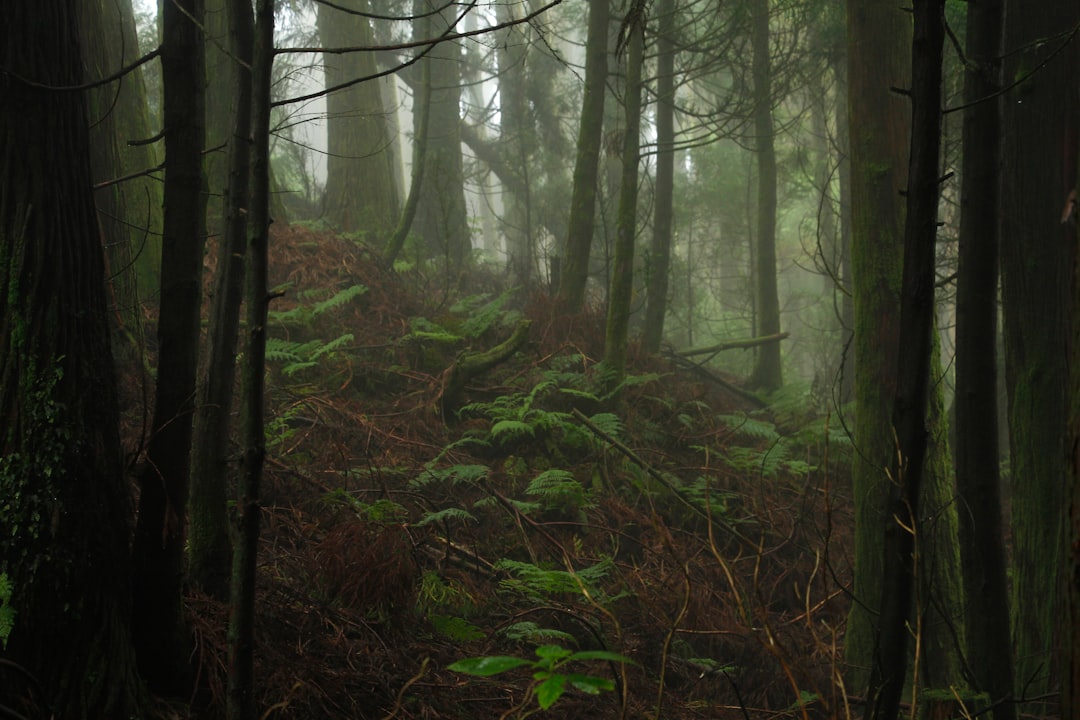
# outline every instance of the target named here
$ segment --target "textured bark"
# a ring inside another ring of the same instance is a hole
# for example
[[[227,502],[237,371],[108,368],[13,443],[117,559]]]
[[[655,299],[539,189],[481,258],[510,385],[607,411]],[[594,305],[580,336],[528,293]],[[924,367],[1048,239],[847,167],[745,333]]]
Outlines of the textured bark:
[[[872,659],[877,609],[881,603],[882,547],[889,482],[885,469],[896,450],[890,420],[896,373],[899,295],[904,210],[900,193],[906,186],[910,109],[906,100],[889,89],[909,86],[910,19],[898,8],[867,0],[851,0],[848,4],[848,56],[851,183],[853,297],[855,318],[855,442],[858,450],[852,470],[856,520],[854,594],[845,639],[848,687],[866,688]]]
[[[265,454],[265,354],[268,305],[270,297],[268,287],[268,251],[270,216],[270,111],[274,23],[274,0],[259,0],[256,9],[250,97],[253,102],[251,117],[251,184],[245,291],[247,332],[241,376],[243,391],[240,406],[242,457],[237,540],[235,545],[230,590],[227,720],[253,720],[257,717],[252,696],[254,669],[254,638],[257,552],[261,519],[260,492]],[[245,15],[251,13],[247,0],[231,0],[244,5]]]
[[[198,390],[199,401],[194,426],[190,482],[188,558],[188,581],[220,600],[227,597],[229,577],[230,547],[227,508],[228,456],[230,440],[230,424],[240,311],[243,294],[244,257],[249,207],[252,96],[250,71],[242,66],[230,76],[235,80],[232,95],[236,100],[232,132],[228,140],[228,179],[224,189],[224,232],[218,247],[214,292],[211,301],[204,370]],[[245,2],[228,1],[229,46],[236,57],[250,67],[253,45],[251,11]]]
[[[138,336],[142,315],[140,304],[156,301],[160,271],[162,206],[160,181],[150,177],[139,177],[101,187],[95,192],[108,268],[107,274],[117,312],[115,316],[132,337]],[[90,118],[91,166],[95,185],[152,169],[159,163],[154,145],[128,143],[151,137],[156,132],[150,129],[146,91],[141,66],[118,81],[90,91],[87,99]],[[81,5],[80,23],[83,55],[88,74],[94,77],[106,77],[135,60],[140,55],[131,1],[95,0]]]
[[[753,59],[755,152],[757,163],[757,233],[754,266],[757,322],[755,329],[757,335],[772,335],[780,332],[780,309],[777,285],[776,242],[777,173],[773,131],[769,15],[769,0],[754,0],[751,6]],[[782,384],[782,368],[779,342],[760,347],[750,379],[750,386],[768,391],[777,390]]]
[[[340,232],[367,234],[377,244],[384,243],[397,222],[401,204],[397,186],[397,158],[391,114],[384,105],[380,78],[333,92],[326,97],[328,150],[324,218]],[[317,26],[322,45],[327,48],[375,45],[369,19],[317,3]],[[377,73],[375,54],[371,52],[324,55],[325,84],[328,88]],[[369,0],[347,0],[337,4],[349,10],[370,12]]]
[[[130,489],[122,467],[114,370],[109,340],[103,252],[91,187],[88,128],[83,92],[50,90],[84,82],[76,7],[61,0],[19,0],[0,4],[0,61],[4,99],[0,106],[0,262],[0,498],[0,528],[0,570],[12,580],[15,623],[3,656],[38,678],[50,707],[39,714],[67,720],[143,716],[149,705],[137,675],[131,638]],[[18,708],[21,680],[6,668],[0,675],[0,705]]]
[[[1080,22],[1080,6],[1075,3],[1009,3],[1006,8],[1004,79],[1020,84],[1005,95],[1002,128],[1003,157],[1002,218],[1000,262],[1009,422],[1011,472],[1009,481],[1013,550],[1012,594],[1017,682],[1029,698],[1057,689],[1060,672],[1062,599],[1061,510],[1064,504],[1065,451],[1061,429],[1065,423],[1065,318],[1067,274],[1076,245],[1070,224],[1062,222],[1063,207],[1076,179],[1077,93],[1063,90],[1075,86],[1077,44],[1075,39],[1046,40]],[[1037,713],[1036,705],[1024,709]]]
[[[609,0],[590,0],[586,55],[585,84],[580,121],[564,259],[557,298],[559,306],[566,312],[579,312],[584,304],[593,234],[604,110],[605,88],[608,71],[607,49],[609,14]]]
[[[464,173],[461,146],[460,112],[461,86],[459,47],[458,42],[444,42],[437,45],[419,62],[426,65],[432,89],[428,108],[413,113],[415,123],[423,112],[429,112],[428,140],[424,171],[415,229],[422,239],[428,257],[435,259],[451,273],[459,272],[468,259],[471,248],[464,191]],[[414,0],[415,35],[419,38],[437,37],[457,27],[461,8],[433,0]]]
[[[888,504],[891,520],[885,527],[882,591],[877,638],[867,698],[871,704],[867,717],[894,720],[899,714],[902,693],[907,676],[911,609],[917,571],[916,561],[917,521],[922,511],[920,503],[928,439],[927,418],[931,360],[935,322],[935,252],[940,170],[942,56],[944,37],[944,0],[915,0],[911,98],[912,110],[912,129],[907,192],[898,364],[893,420],[897,441],[896,460],[889,463],[893,483]]]
[[[621,381],[625,373],[629,323],[633,286],[634,250],[637,226],[637,195],[641,110],[642,71],[644,34],[643,17],[627,18],[626,80],[624,105],[625,111],[625,131],[623,139],[622,166],[614,257],[606,321],[604,363],[609,374],[609,382],[614,385]]]
[[[996,97],[1000,88],[1003,3],[997,0],[969,4],[966,31],[968,68],[965,74],[961,209],[957,287],[956,354],[956,469],[960,511],[960,548],[964,571],[966,648],[976,690],[987,691],[994,702],[1006,700],[993,711],[997,720],[1015,720],[1017,707],[1008,701],[1014,687],[1006,556],[999,469],[997,386],[997,283],[1000,156],[1000,102]]]
[[[163,42],[162,55],[166,164],[161,296],[158,330],[158,365],[155,406],[145,466],[139,476],[140,491],[139,510],[133,546],[135,570],[133,627],[141,672],[154,690],[165,694],[186,695],[193,677],[188,666],[190,638],[186,631],[181,606],[185,520],[188,495],[188,476],[200,328],[202,271],[206,200],[203,190],[202,151],[204,138],[203,33],[199,25],[203,15],[203,0],[182,0],[162,7]]]
[[[647,298],[643,334],[643,347],[648,352],[655,353],[659,351],[667,309],[673,223],[674,167],[674,114],[675,80],[674,68],[675,52],[674,44],[675,6],[674,0],[661,0],[656,9],[658,17],[657,38],[657,69],[656,132],[657,136],[656,177],[654,193],[653,233],[647,268]]]
[[[1065,646],[1068,650],[1064,655],[1062,717],[1080,717],[1080,315],[1077,311],[1080,307],[1080,252],[1074,258],[1071,278],[1069,343],[1067,347],[1069,375],[1067,390],[1070,399],[1067,438],[1069,481],[1065,544],[1067,552],[1062,565],[1066,582]],[[1080,242],[1080,224],[1073,228],[1074,241]],[[1080,185],[1074,190],[1080,198]]]

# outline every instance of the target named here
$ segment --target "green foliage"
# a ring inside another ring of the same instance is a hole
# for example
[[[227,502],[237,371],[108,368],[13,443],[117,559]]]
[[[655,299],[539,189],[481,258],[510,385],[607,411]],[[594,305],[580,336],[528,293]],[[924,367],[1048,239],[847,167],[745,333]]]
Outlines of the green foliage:
[[[535,496],[541,499],[541,505],[547,509],[553,509],[577,511],[588,505],[588,497],[585,489],[572,473],[559,469],[550,469],[541,473],[532,480],[526,490],[526,494]]]
[[[392,500],[384,498],[377,499],[372,503],[363,502],[353,494],[342,488],[338,488],[326,493],[322,501],[331,506],[342,506],[354,511],[359,519],[376,524],[389,524],[398,523],[407,516],[408,512],[402,505]]]
[[[462,483],[475,484],[489,475],[490,469],[487,465],[471,464],[454,465],[446,468],[437,468],[429,464],[422,474],[410,481],[410,487],[414,489],[421,489],[433,483],[448,482],[455,485]]]
[[[30,586],[38,567],[72,561],[58,556],[51,540],[50,527],[64,512],[59,496],[59,485],[78,461],[80,441],[71,426],[67,406],[56,399],[63,377],[62,358],[58,358],[55,364],[42,372],[31,362],[18,380],[20,422],[8,428],[7,445],[18,449],[0,458],[0,556],[6,564],[0,570],[7,573],[11,582],[21,586]]]
[[[289,325],[303,327],[310,325],[313,320],[332,310],[343,306],[367,292],[367,287],[360,284],[355,284],[337,292],[330,297],[310,305],[301,303],[288,310],[282,311],[268,311],[268,321]]]
[[[534,660],[509,656],[494,656],[467,658],[451,664],[448,669],[480,677],[489,677],[519,668],[527,668],[532,671],[533,681],[530,687],[531,694],[535,696],[540,710],[547,710],[571,687],[593,695],[614,689],[614,681],[607,678],[564,671],[567,665],[577,662],[594,661],[621,663],[633,663],[631,659],[619,654],[604,650],[574,651],[558,645],[542,645],[534,651],[538,659]]]
[[[545,628],[532,621],[522,621],[510,625],[502,630],[501,634],[509,640],[534,642],[549,641],[556,641],[576,643],[576,638],[571,634],[561,630]]]
[[[536,601],[547,602],[552,596],[563,595],[577,595],[587,592],[593,599],[601,599],[607,596],[598,585],[610,572],[614,565],[610,558],[603,558],[594,565],[574,571],[547,569],[531,563],[507,559],[503,559],[494,564],[495,569],[507,572],[509,576],[500,582],[500,588],[504,591],[522,594]]]
[[[10,603],[13,595],[13,587],[6,573],[0,572],[0,649],[6,648],[7,641],[14,627],[15,611]]]
[[[414,524],[418,527],[435,523],[443,523],[453,520],[459,520],[463,522],[477,522],[477,518],[468,511],[461,508],[453,507],[449,507],[438,510],[425,513],[421,519]]]
[[[482,639],[486,636],[480,628],[470,623],[463,618],[451,615],[432,614],[427,617],[437,632],[453,642],[464,642]]]
[[[327,357],[355,339],[351,333],[345,333],[328,342],[316,339],[304,342],[297,342],[275,337],[268,337],[266,343],[266,358],[268,362],[280,362],[284,364],[281,370],[283,374],[290,377],[299,372],[316,366],[321,358]]]

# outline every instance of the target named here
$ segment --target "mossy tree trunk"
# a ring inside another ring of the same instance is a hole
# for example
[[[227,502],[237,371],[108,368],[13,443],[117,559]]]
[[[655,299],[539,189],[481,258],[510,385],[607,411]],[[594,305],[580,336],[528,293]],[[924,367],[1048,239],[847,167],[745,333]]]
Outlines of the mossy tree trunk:
[[[605,337],[604,363],[609,374],[609,382],[614,386],[621,381],[625,373],[633,286],[634,254],[637,226],[637,191],[640,150],[641,95],[644,34],[644,17],[639,15],[626,18],[626,76],[624,105],[625,115],[625,132],[623,137],[622,164],[614,257],[608,301]]]
[[[643,334],[643,346],[646,352],[657,353],[660,347],[667,308],[673,225],[674,166],[675,157],[674,144],[675,55],[674,36],[676,7],[674,0],[662,0],[656,7],[657,20],[656,139],[657,143],[653,222],[653,234],[647,266],[647,298]]]
[[[429,96],[427,144],[423,177],[414,228],[422,238],[428,257],[436,259],[450,274],[455,275],[462,269],[469,257],[471,242],[464,191],[464,172],[461,145],[460,111],[461,91],[460,48],[458,42],[442,42],[435,46],[419,63],[426,65],[431,88]],[[434,38],[455,30],[462,8],[433,0],[414,0],[414,36],[418,39]],[[416,123],[425,110],[420,108],[413,116]],[[457,282],[448,277],[447,283]]]
[[[131,637],[130,484],[123,471],[101,238],[92,192],[85,94],[48,88],[78,85],[84,81],[77,8],[62,0],[15,0],[0,4],[0,64],[4,69],[4,98],[0,110],[0,256],[0,498],[0,570],[12,581],[16,619],[3,657],[27,669],[40,682],[52,716],[62,719],[142,717],[150,706],[138,676]],[[19,678],[5,668],[0,675],[0,705],[13,707],[21,693]]]
[[[769,0],[753,0],[751,7],[752,70],[754,87],[754,121],[757,168],[757,231],[754,266],[757,322],[754,334],[764,336],[780,333],[780,309],[777,284],[776,242],[777,172],[772,111],[772,76],[770,52]],[[758,348],[750,380],[751,386],[767,391],[777,390],[782,384],[782,373],[780,343],[769,343]]]
[[[141,303],[155,303],[158,289],[161,257],[162,202],[160,181],[151,177],[137,177],[100,187],[95,194],[106,252],[109,281],[117,311],[115,316],[131,337],[137,337],[142,319]],[[91,166],[95,186],[152,169],[159,163],[154,145],[130,142],[146,140],[156,133],[150,129],[146,91],[141,66],[117,82],[96,88],[87,94],[91,129]],[[134,61],[140,55],[131,1],[95,0],[83,5],[80,18],[83,53],[88,73],[94,77],[105,77]]]
[[[397,184],[397,146],[394,142],[392,112],[384,106],[381,79],[372,79],[332,92],[326,96],[328,149],[324,217],[339,232],[366,234],[375,244],[385,243],[397,221],[401,204]],[[370,19],[357,13],[371,12],[369,0],[343,0],[335,7],[317,4],[317,26],[322,47],[375,46]],[[329,88],[375,75],[378,71],[374,52],[352,52],[341,54],[324,53],[325,86]]]
[[[890,91],[890,86],[907,87],[909,79],[910,24],[900,9],[867,0],[848,1],[848,53],[850,150],[852,183],[852,245],[856,390],[854,438],[858,451],[852,468],[856,529],[854,559],[854,598],[847,625],[845,648],[849,688],[866,688],[872,660],[877,608],[881,605],[880,585],[885,504],[889,487],[885,467],[894,450],[891,422],[892,394],[895,384],[903,222],[902,191],[906,186],[910,108],[904,99]]]
[[[1076,179],[1077,97],[1069,88],[1075,87],[1078,46],[1074,38],[1058,42],[1045,40],[1080,22],[1080,6],[1074,3],[1012,3],[1006,5],[1004,78],[1007,83],[1020,83],[1005,96],[1002,130],[1003,155],[1002,220],[1000,258],[1011,464],[1009,484],[1012,530],[1012,583],[1017,683],[1030,698],[1056,689],[1060,677],[1061,559],[1061,508],[1065,502],[1063,427],[1065,423],[1065,318],[1067,273],[1077,244],[1070,223],[1062,222],[1063,208]]]
[[[590,0],[586,50],[585,85],[580,118],[570,211],[560,284],[557,295],[558,306],[567,312],[579,312],[584,305],[593,235],[606,88],[608,55],[607,48],[610,11],[609,0]]]
[[[186,695],[192,676],[188,666],[190,638],[185,628],[181,604],[188,478],[200,328],[206,199],[203,189],[204,96],[202,0],[183,0],[164,4],[162,56],[166,164],[161,296],[158,329],[158,366],[154,412],[145,465],[139,476],[140,493],[138,518],[133,545],[135,572],[133,625],[141,673],[158,693]]]

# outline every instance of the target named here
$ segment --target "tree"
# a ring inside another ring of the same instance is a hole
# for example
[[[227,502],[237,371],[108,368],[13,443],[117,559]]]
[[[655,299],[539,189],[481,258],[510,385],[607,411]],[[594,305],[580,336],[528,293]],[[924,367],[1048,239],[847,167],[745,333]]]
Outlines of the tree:
[[[751,32],[754,105],[753,110],[757,166],[758,170],[756,246],[754,270],[757,314],[756,333],[765,337],[780,333],[780,309],[777,286],[776,245],[777,176],[772,111],[772,78],[769,33],[769,0],[755,0],[751,5],[752,25]],[[758,350],[755,365],[749,382],[753,386],[768,391],[777,390],[782,384],[782,371],[779,342],[763,344]]]
[[[855,377],[854,440],[857,450],[852,469],[856,527],[853,602],[848,620],[845,645],[848,687],[866,687],[874,663],[885,554],[885,528],[894,522],[889,498],[896,478],[888,469],[898,450],[893,423],[898,376],[900,313],[905,208],[901,191],[906,188],[911,115],[907,99],[890,88],[908,88],[911,69],[911,23],[901,9],[866,0],[852,0],[848,5],[848,54],[852,237],[852,285],[855,319]],[[927,460],[918,503],[923,508],[917,528],[920,549],[916,583],[918,615],[909,619],[920,636],[920,678],[924,685],[943,688],[960,679],[954,628],[960,609],[959,557],[956,548],[956,516],[941,387],[935,381],[927,399],[925,430],[929,435]],[[931,378],[941,377],[936,343],[929,358]]]
[[[161,52],[164,99],[166,170],[164,193],[165,205],[160,309],[158,327],[158,364],[154,411],[145,467],[139,474],[139,510],[133,545],[135,572],[133,625],[141,673],[157,692],[185,695],[193,677],[188,664],[190,639],[186,631],[181,606],[186,508],[188,499],[188,479],[200,329],[202,272],[206,206],[203,188],[202,154],[204,139],[203,0],[180,0],[162,5],[163,42]]]
[[[608,69],[607,51],[608,29],[610,11],[609,0],[590,0],[586,50],[585,85],[580,120],[570,210],[560,284],[557,296],[558,305],[566,312],[580,311],[584,304],[596,208],[596,198],[603,125],[605,90]]]
[[[464,193],[464,173],[461,148],[460,104],[461,100],[460,47],[456,41],[445,41],[437,44],[419,63],[426,65],[431,89],[428,108],[414,108],[414,121],[418,123],[424,111],[428,113],[427,147],[415,229],[423,239],[428,256],[439,259],[452,272],[460,271],[467,259],[471,246]],[[435,37],[454,30],[460,20],[458,6],[428,0],[414,0],[414,38],[418,40],[430,38],[429,29]]]
[[[70,90],[83,82],[77,10],[63,0],[20,0],[0,5],[0,54],[5,100],[0,106],[0,319],[0,515],[0,570],[12,581],[15,622],[4,656],[37,678],[53,714],[62,719],[141,716],[148,705],[138,677],[130,632],[131,593],[129,486],[122,469],[114,368],[109,339],[103,256],[92,190],[84,93]],[[15,707],[22,683],[7,670],[0,680],[0,705]]]
[[[1039,696],[1054,688],[1059,677],[1061,597],[1061,508],[1064,504],[1065,451],[1061,429],[1065,424],[1065,318],[1067,275],[1075,245],[1071,227],[1062,221],[1063,208],[1076,179],[1076,143],[1080,126],[1076,93],[1061,91],[1075,80],[1077,43],[1070,34],[1047,42],[1061,30],[1074,28],[1080,21],[1080,7],[1073,3],[1006,4],[1004,76],[1015,84],[1006,97],[1002,122],[1003,163],[1002,214],[1000,261],[1003,308],[1003,331],[1010,442],[1010,493],[1013,549],[1012,606],[1015,612],[1016,680],[1028,696]]]
[[[944,0],[916,0],[914,7],[913,66],[910,96],[913,114],[907,193],[897,372],[892,420],[898,446],[889,465],[892,483],[888,505],[890,517],[885,529],[881,602],[867,702],[871,704],[867,717],[894,720],[898,717],[903,689],[907,678],[908,636],[913,626],[911,609],[918,569],[916,548],[928,438],[926,428],[935,326],[935,266],[942,111],[942,56],[945,33]]]
[[[993,701],[1006,701],[994,710],[995,719],[1010,720],[1016,717],[1016,707],[1009,701],[1014,688],[1006,558],[999,469],[997,390],[997,282],[1000,155],[1000,91],[1003,2],[993,1],[969,4],[967,11],[964,101],[963,160],[956,310],[956,475],[961,507],[959,514],[960,543],[965,593],[966,649],[976,688],[991,693]]]
[[[625,126],[622,141],[622,171],[617,218],[617,231],[606,321],[604,362],[610,375],[609,380],[613,385],[621,381],[625,372],[633,283],[634,248],[637,228],[638,169],[640,156],[640,138],[642,75],[644,32],[644,10],[640,4],[632,7],[624,23],[626,62],[626,80],[624,92]]]
[[[675,13],[675,0],[663,0],[657,6],[658,24],[657,28],[656,173],[654,196],[653,233],[648,262],[646,283],[648,292],[643,334],[643,347],[647,352],[658,353],[662,338],[667,305],[673,225],[673,211],[675,144],[674,122],[675,102],[675,49],[674,45]]]
[[[385,241],[397,220],[401,203],[397,188],[397,168],[400,158],[395,154],[393,109],[388,111],[383,104],[382,79],[371,79],[330,93],[326,96],[328,149],[325,200],[325,217],[338,231],[372,233],[381,243]],[[369,19],[363,13],[371,12],[369,0],[347,0],[333,6],[317,4],[317,26],[322,45],[326,48],[375,45]],[[325,84],[328,89],[362,78],[371,78],[377,71],[374,52],[352,52],[334,54],[324,53]]]

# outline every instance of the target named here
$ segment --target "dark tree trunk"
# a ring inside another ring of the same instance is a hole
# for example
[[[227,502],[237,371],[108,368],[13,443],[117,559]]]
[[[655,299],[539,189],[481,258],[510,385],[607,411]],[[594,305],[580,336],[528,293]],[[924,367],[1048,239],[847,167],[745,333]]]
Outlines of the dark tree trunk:
[[[993,711],[996,720],[1015,720],[1017,708],[1009,701],[1014,685],[1005,543],[1000,490],[997,394],[997,263],[998,259],[1000,148],[1000,68],[1003,4],[998,0],[969,4],[966,31],[968,68],[965,74],[964,100],[963,161],[956,310],[956,475],[961,507],[958,513],[965,596],[967,656],[977,690],[989,692],[993,701],[1005,701]]]
[[[757,313],[756,334],[762,336],[780,333],[780,310],[777,284],[776,239],[777,174],[772,111],[772,104],[769,14],[769,0],[754,0],[751,6],[753,59],[755,140],[758,175],[757,206],[757,231],[754,274],[756,295],[755,305]],[[750,380],[752,386],[768,391],[777,390],[782,384],[782,373],[780,343],[770,343],[759,348]]]
[[[243,446],[239,506],[238,534],[233,560],[229,629],[229,678],[227,720],[253,720],[256,716],[252,697],[254,666],[254,636],[257,551],[261,520],[260,490],[265,452],[264,412],[265,343],[269,292],[267,288],[270,190],[269,175],[270,106],[271,74],[273,60],[274,0],[260,0],[257,5],[250,92],[254,105],[251,117],[252,144],[250,222],[247,252],[246,302],[247,338],[241,375],[243,390],[241,406],[241,441]],[[248,8],[247,0],[233,0]]]
[[[162,10],[162,62],[166,161],[165,204],[160,311],[158,330],[158,368],[154,417],[145,466],[139,476],[140,502],[133,548],[135,568],[133,627],[141,672],[153,689],[164,694],[186,695],[193,677],[188,666],[190,638],[186,632],[181,603],[185,521],[200,328],[202,268],[205,227],[206,196],[203,191],[202,154],[204,135],[204,96],[202,0],[182,0],[164,3]]]
[[[609,16],[609,0],[590,0],[588,30],[586,45],[585,88],[581,114],[564,260],[557,298],[559,306],[566,312],[580,311],[584,304],[593,234],[604,110],[605,88],[608,71],[607,48]]]
[[[623,139],[622,166],[614,257],[607,312],[604,362],[610,375],[608,380],[614,385],[621,381],[625,373],[633,283],[634,248],[637,228],[637,190],[640,134],[644,17],[631,17],[626,19],[627,46],[626,50],[625,119],[625,131]]]
[[[656,132],[657,136],[656,177],[654,196],[653,235],[647,273],[647,302],[643,335],[643,347],[647,352],[656,353],[660,348],[668,302],[669,275],[673,225],[674,165],[674,141],[675,51],[673,37],[675,21],[675,0],[663,0],[658,4]]]
[[[121,459],[114,369],[109,339],[102,244],[92,194],[84,93],[49,89],[83,83],[77,8],[60,0],[15,0],[0,4],[0,61],[4,102],[0,103],[0,340],[0,498],[0,528],[0,570],[12,581],[15,621],[4,655],[40,680],[49,709],[40,715],[63,719],[141,717],[149,705],[137,674],[130,632],[131,582],[129,555],[131,498]],[[0,668],[0,706],[17,707],[21,679]]]
[[[1040,696],[1057,689],[1060,676],[1062,598],[1061,547],[1066,454],[1061,429],[1065,423],[1065,315],[1068,273],[1076,247],[1073,229],[1062,217],[1068,194],[1076,183],[1078,104],[1075,89],[1078,46],[1075,35],[1052,40],[1057,33],[1080,22],[1080,4],[1069,2],[1020,3],[1006,3],[1003,77],[1019,84],[1005,95],[1002,123],[1002,217],[1000,256],[1011,470],[1008,486],[1012,528],[1012,599],[1017,682],[1026,697]]]
[[[940,171],[942,54],[944,37],[944,0],[916,0],[914,7],[915,22],[912,49],[912,129],[907,198],[897,380],[892,423],[896,431],[898,460],[890,463],[893,481],[890,502],[891,521],[887,524],[885,534],[880,621],[867,699],[870,703],[868,717],[893,720],[899,715],[901,697],[907,674],[907,644],[912,625],[911,609],[916,569],[916,531],[928,438],[927,417],[934,327],[935,254]]]

